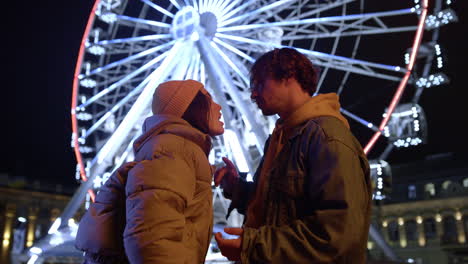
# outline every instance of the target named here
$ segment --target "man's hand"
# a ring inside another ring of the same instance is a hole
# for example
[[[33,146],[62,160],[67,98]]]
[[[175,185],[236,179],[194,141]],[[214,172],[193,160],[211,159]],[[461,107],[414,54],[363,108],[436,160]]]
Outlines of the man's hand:
[[[222,158],[225,163],[227,165],[221,168],[220,168],[215,171],[214,176],[215,186],[219,186],[220,185],[222,189],[224,189],[226,193],[231,194],[232,194],[235,189],[238,182],[239,176],[239,175],[235,166],[228,158],[224,157],[223,158]]]
[[[227,257],[230,260],[235,261],[240,260],[241,247],[242,241],[243,228],[224,228],[224,232],[225,232],[232,235],[238,235],[239,237],[240,238],[232,239],[225,239],[223,238],[221,233],[219,233],[219,232],[215,234],[215,238],[223,256]]]

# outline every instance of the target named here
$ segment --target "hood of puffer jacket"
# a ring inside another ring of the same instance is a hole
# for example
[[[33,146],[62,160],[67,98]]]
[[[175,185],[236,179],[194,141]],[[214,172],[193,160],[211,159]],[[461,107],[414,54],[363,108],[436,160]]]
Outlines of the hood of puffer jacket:
[[[195,143],[200,146],[207,156],[211,149],[211,137],[207,134],[203,133],[199,130],[190,125],[188,122],[178,117],[170,115],[154,115],[145,119],[142,129],[143,133],[133,144],[134,153],[138,153],[145,144],[151,137],[161,134],[171,134],[179,136],[187,139]]]

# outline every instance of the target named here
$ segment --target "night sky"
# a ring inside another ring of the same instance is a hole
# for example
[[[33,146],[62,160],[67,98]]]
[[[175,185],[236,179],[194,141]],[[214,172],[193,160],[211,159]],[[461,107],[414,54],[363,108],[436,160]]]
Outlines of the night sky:
[[[75,186],[75,159],[70,143],[71,128],[70,109],[73,73],[81,39],[93,1],[88,0],[49,1],[7,2],[2,19],[2,48],[2,100],[2,130],[0,173],[12,176],[23,176],[31,180],[37,179],[51,183],[58,183]],[[393,151],[388,160],[396,163],[422,159],[428,155],[451,152],[466,156],[468,152],[466,130],[468,118],[466,91],[466,80],[468,74],[466,40],[468,23],[466,23],[468,6],[467,1],[456,1],[453,5],[459,17],[459,22],[441,30],[440,42],[447,51],[448,60],[445,71],[451,80],[451,84],[440,87],[435,87],[424,92],[420,102],[426,113],[429,124],[429,140],[428,144],[410,149]]]

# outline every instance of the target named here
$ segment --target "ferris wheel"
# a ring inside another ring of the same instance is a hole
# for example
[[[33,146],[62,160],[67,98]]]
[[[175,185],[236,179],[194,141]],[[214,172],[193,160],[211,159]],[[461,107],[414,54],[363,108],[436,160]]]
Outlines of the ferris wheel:
[[[365,152],[379,160],[384,159],[392,148],[418,144],[424,141],[424,113],[417,103],[425,87],[447,82],[446,76],[434,73],[434,67],[443,64],[440,47],[437,43],[438,27],[457,19],[448,7],[451,2],[420,0],[404,1],[324,0],[139,0],[96,0],[89,19],[82,42],[74,77],[72,105],[73,136],[72,141],[77,160],[77,178],[83,182],[62,215],[62,221],[71,217],[86,198],[93,199],[93,191],[99,188],[113,170],[132,157],[132,143],[141,133],[142,120],[151,114],[151,97],[158,84],[170,79],[195,79],[203,83],[222,108],[226,133],[215,139],[214,149],[210,155],[211,162],[220,164],[222,155],[234,160],[239,169],[247,174],[254,171],[263,153],[263,145],[275,122],[275,117],[265,117],[250,100],[249,85],[249,68],[259,55],[274,48],[293,47],[307,56],[321,70],[317,93],[335,92],[340,95],[343,113],[357,130]],[[386,147],[371,152],[376,143]],[[401,99],[406,87],[410,98]],[[217,189],[214,195],[226,205]]]

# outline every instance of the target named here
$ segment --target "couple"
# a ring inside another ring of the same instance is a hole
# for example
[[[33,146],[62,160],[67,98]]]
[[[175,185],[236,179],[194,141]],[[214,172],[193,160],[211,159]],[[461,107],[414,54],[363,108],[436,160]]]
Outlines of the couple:
[[[351,133],[347,121],[339,112],[340,107],[337,94],[323,94],[312,97],[316,89],[317,74],[308,58],[293,49],[283,48],[264,53],[253,65],[251,71],[252,98],[265,115],[280,115],[274,130],[265,145],[264,156],[254,176],[254,182],[245,182],[238,174],[233,164],[224,157],[226,165],[214,173],[215,184],[223,188],[225,196],[232,200],[230,210],[235,209],[246,216],[243,228],[225,228],[226,233],[239,236],[235,239],[226,239],[218,232],[215,237],[222,254],[230,260],[246,263],[365,263],[370,213],[371,195],[368,163],[360,145]],[[166,82],[157,87],[153,100],[153,115],[146,120],[143,126],[144,133],[135,143],[135,162],[127,163],[115,172],[98,194],[95,201],[81,221],[75,245],[85,252],[85,263],[203,263],[211,239],[212,221],[211,167],[207,158],[211,146],[210,137],[224,133],[219,105],[214,102],[201,83],[188,80]]]

